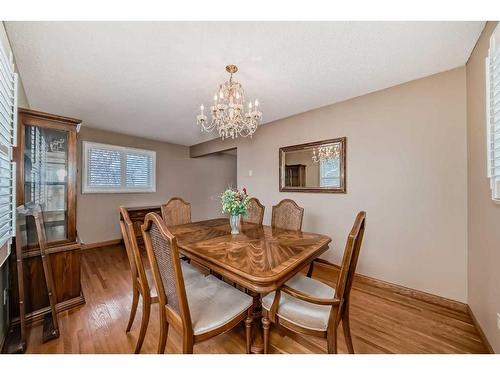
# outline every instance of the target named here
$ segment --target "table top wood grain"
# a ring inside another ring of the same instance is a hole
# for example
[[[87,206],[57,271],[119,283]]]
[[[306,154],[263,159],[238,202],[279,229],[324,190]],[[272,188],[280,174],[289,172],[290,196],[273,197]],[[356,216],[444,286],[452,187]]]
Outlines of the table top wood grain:
[[[257,224],[243,223],[241,233],[237,235],[231,235],[229,221],[226,217],[168,227],[172,234],[176,236],[180,252],[200,264],[218,273],[232,281],[256,293],[265,293],[275,290],[321,254],[328,249],[331,238],[324,235],[299,231],[285,230]]]

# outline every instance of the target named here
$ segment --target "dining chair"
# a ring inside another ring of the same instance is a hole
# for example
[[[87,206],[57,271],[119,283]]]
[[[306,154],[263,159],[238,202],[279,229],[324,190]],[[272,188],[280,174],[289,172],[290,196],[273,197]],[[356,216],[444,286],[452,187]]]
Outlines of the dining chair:
[[[143,304],[141,324],[138,338],[134,352],[136,355],[140,352],[148,326],[151,308],[152,303],[158,303],[158,297],[151,289],[147,278],[146,271],[140,252],[130,216],[125,207],[120,207],[121,218],[120,223],[120,227],[131,271],[132,283],[132,304],[128,323],[126,329],[126,333],[130,332],[132,325],[134,321],[139,301],[139,297],[142,297],[142,306]],[[182,262],[185,277],[191,279],[204,275],[194,267],[184,262]]]
[[[242,221],[248,223],[257,224],[262,225],[264,216],[265,206],[261,204],[257,198],[253,197],[249,199],[247,210],[247,214],[243,217]]]
[[[250,352],[252,332],[252,297],[242,292],[211,275],[196,279],[194,283],[186,283],[183,274],[184,270],[181,266],[176,238],[171,234],[163,220],[155,213],[148,213],[142,227],[148,258],[151,264],[154,279],[158,293],[160,322],[160,338],[158,348],[158,354],[164,353],[170,325],[182,335],[182,353],[193,353],[194,344],[206,340],[229,330],[245,320],[246,334],[246,351]]]
[[[262,321],[264,344],[264,353],[268,353],[270,322],[300,334],[324,337],[327,341],[327,353],[337,353],[337,327],[342,322],[345,339],[349,353],[353,354],[354,350],[350,330],[349,315],[350,293],[365,229],[366,212],[359,212],[347,240],[340,270],[335,289],[319,281],[300,274],[296,275],[276,291],[267,295],[262,299],[263,315]]]
[[[163,220],[166,222],[167,226],[173,226],[178,225],[187,224],[191,222],[191,204],[185,201],[179,197],[173,197],[166,203],[161,206],[161,212]]]
[[[331,266],[338,267],[335,263],[334,256],[335,256],[333,250],[330,248],[318,257],[313,260],[309,265],[309,267],[307,273],[307,277],[312,277],[314,269],[314,264],[316,263],[320,263],[325,264]]]
[[[281,228],[281,229],[301,231],[304,210],[302,207],[298,206],[296,202],[290,199],[283,199],[276,205],[272,207],[272,215],[271,226],[274,228]]]
[[[308,272],[307,270],[307,275],[308,277],[312,277],[314,269],[314,265],[317,263],[323,264],[337,268],[338,267],[335,261],[335,255],[333,249],[329,248],[329,249],[313,260],[309,265]]]

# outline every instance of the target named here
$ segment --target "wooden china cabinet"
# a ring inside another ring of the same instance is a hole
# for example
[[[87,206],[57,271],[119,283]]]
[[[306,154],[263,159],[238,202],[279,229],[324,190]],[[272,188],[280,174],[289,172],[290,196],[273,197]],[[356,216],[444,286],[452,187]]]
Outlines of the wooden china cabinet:
[[[294,187],[306,187],[306,165],[300,164],[294,165],[285,165],[285,186]]]
[[[81,124],[80,120],[19,108],[18,115],[18,145],[14,152],[17,170],[16,198],[18,206],[30,203],[40,204],[43,214],[46,235],[49,248],[47,252],[50,262],[54,279],[57,311],[62,311],[84,303],[80,280],[80,248],[76,231],[76,179],[77,167],[76,163],[77,133]],[[34,220],[27,220],[22,224],[23,242],[22,246],[23,262],[24,303],[27,322],[41,319],[49,310],[49,301],[46,288]],[[17,324],[19,315],[19,297],[15,253],[11,258],[11,323]]]

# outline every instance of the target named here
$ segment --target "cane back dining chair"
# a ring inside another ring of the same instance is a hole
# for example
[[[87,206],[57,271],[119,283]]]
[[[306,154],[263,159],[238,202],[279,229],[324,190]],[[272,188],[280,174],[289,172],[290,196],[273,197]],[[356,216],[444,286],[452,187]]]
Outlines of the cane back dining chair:
[[[290,199],[283,199],[276,205],[272,207],[272,216],[271,225],[273,228],[277,228],[289,230],[301,231],[304,210],[302,207],[298,206],[296,202]]]
[[[171,234],[163,220],[155,213],[147,213],[142,229],[148,257],[151,265],[159,299],[160,331],[160,339],[158,347],[158,353],[164,353],[170,325],[182,335],[182,353],[193,353],[194,344],[206,340],[229,330],[245,320],[247,353],[250,352],[252,329],[252,310],[253,298],[211,275],[196,279],[193,283],[189,284],[184,281],[176,238]]]
[[[173,197],[166,203],[161,206],[161,211],[162,217],[165,222],[167,226],[174,226],[178,225],[187,224],[191,222],[191,204],[185,201],[179,197]]]
[[[259,200],[257,198],[253,197],[249,199],[249,201],[247,209],[247,214],[242,218],[243,222],[262,225],[264,216],[265,206],[261,204]]]
[[[350,330],[349,315],[350,294],[365,228],[366,212],[359,212],[347,240],[339,275],[335,289],[319,281],[300,274],[296,275],[278,290],[267,295],[262,299],[263,313],[262,319],[264,343],[264,352],[267,353],[269,344],[269,331],[271,322],[297,333],[327,338],[327,353],[337,353],[337,327],[342,322],[345,339],[349,353],[354,353]]]
[[[155,294],[155,291],[151,290],[144,265],[137,242],[132,222],[126,208],[120,207],[121,218],[120,223],[120,227],[131,271],[132,281],[132,304],[128,323],[126,329],[127,334],[131,330],[138,307],[139,297],[142,297],[142,306],[143,304],[141,324],[138,339],[133,353],[137,354],[140,352],[148,326],[151,308],[151,304],[158,303],[158,298]],[[203,276],[197,269],[182,261],[182,266],[184,270],[184,277],[191,279]]]
[[[307,274],[308,277],[312,277],[315,263],[319,263],[324,264],[331,266],[336,266],[334,262],[334,255],[333,251],[330,247],[329,249],[311,262],[308,269]]]

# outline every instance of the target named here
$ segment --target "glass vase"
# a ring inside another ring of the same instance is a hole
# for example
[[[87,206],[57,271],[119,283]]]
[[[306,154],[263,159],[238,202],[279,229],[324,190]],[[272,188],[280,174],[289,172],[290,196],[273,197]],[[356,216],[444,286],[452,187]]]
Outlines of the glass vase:
[[[234,235],[235,235],[240,233],[241,225],[241,216],[240,214],[236,215],[232,215],[231,213],[230,218],[231,234]]]

